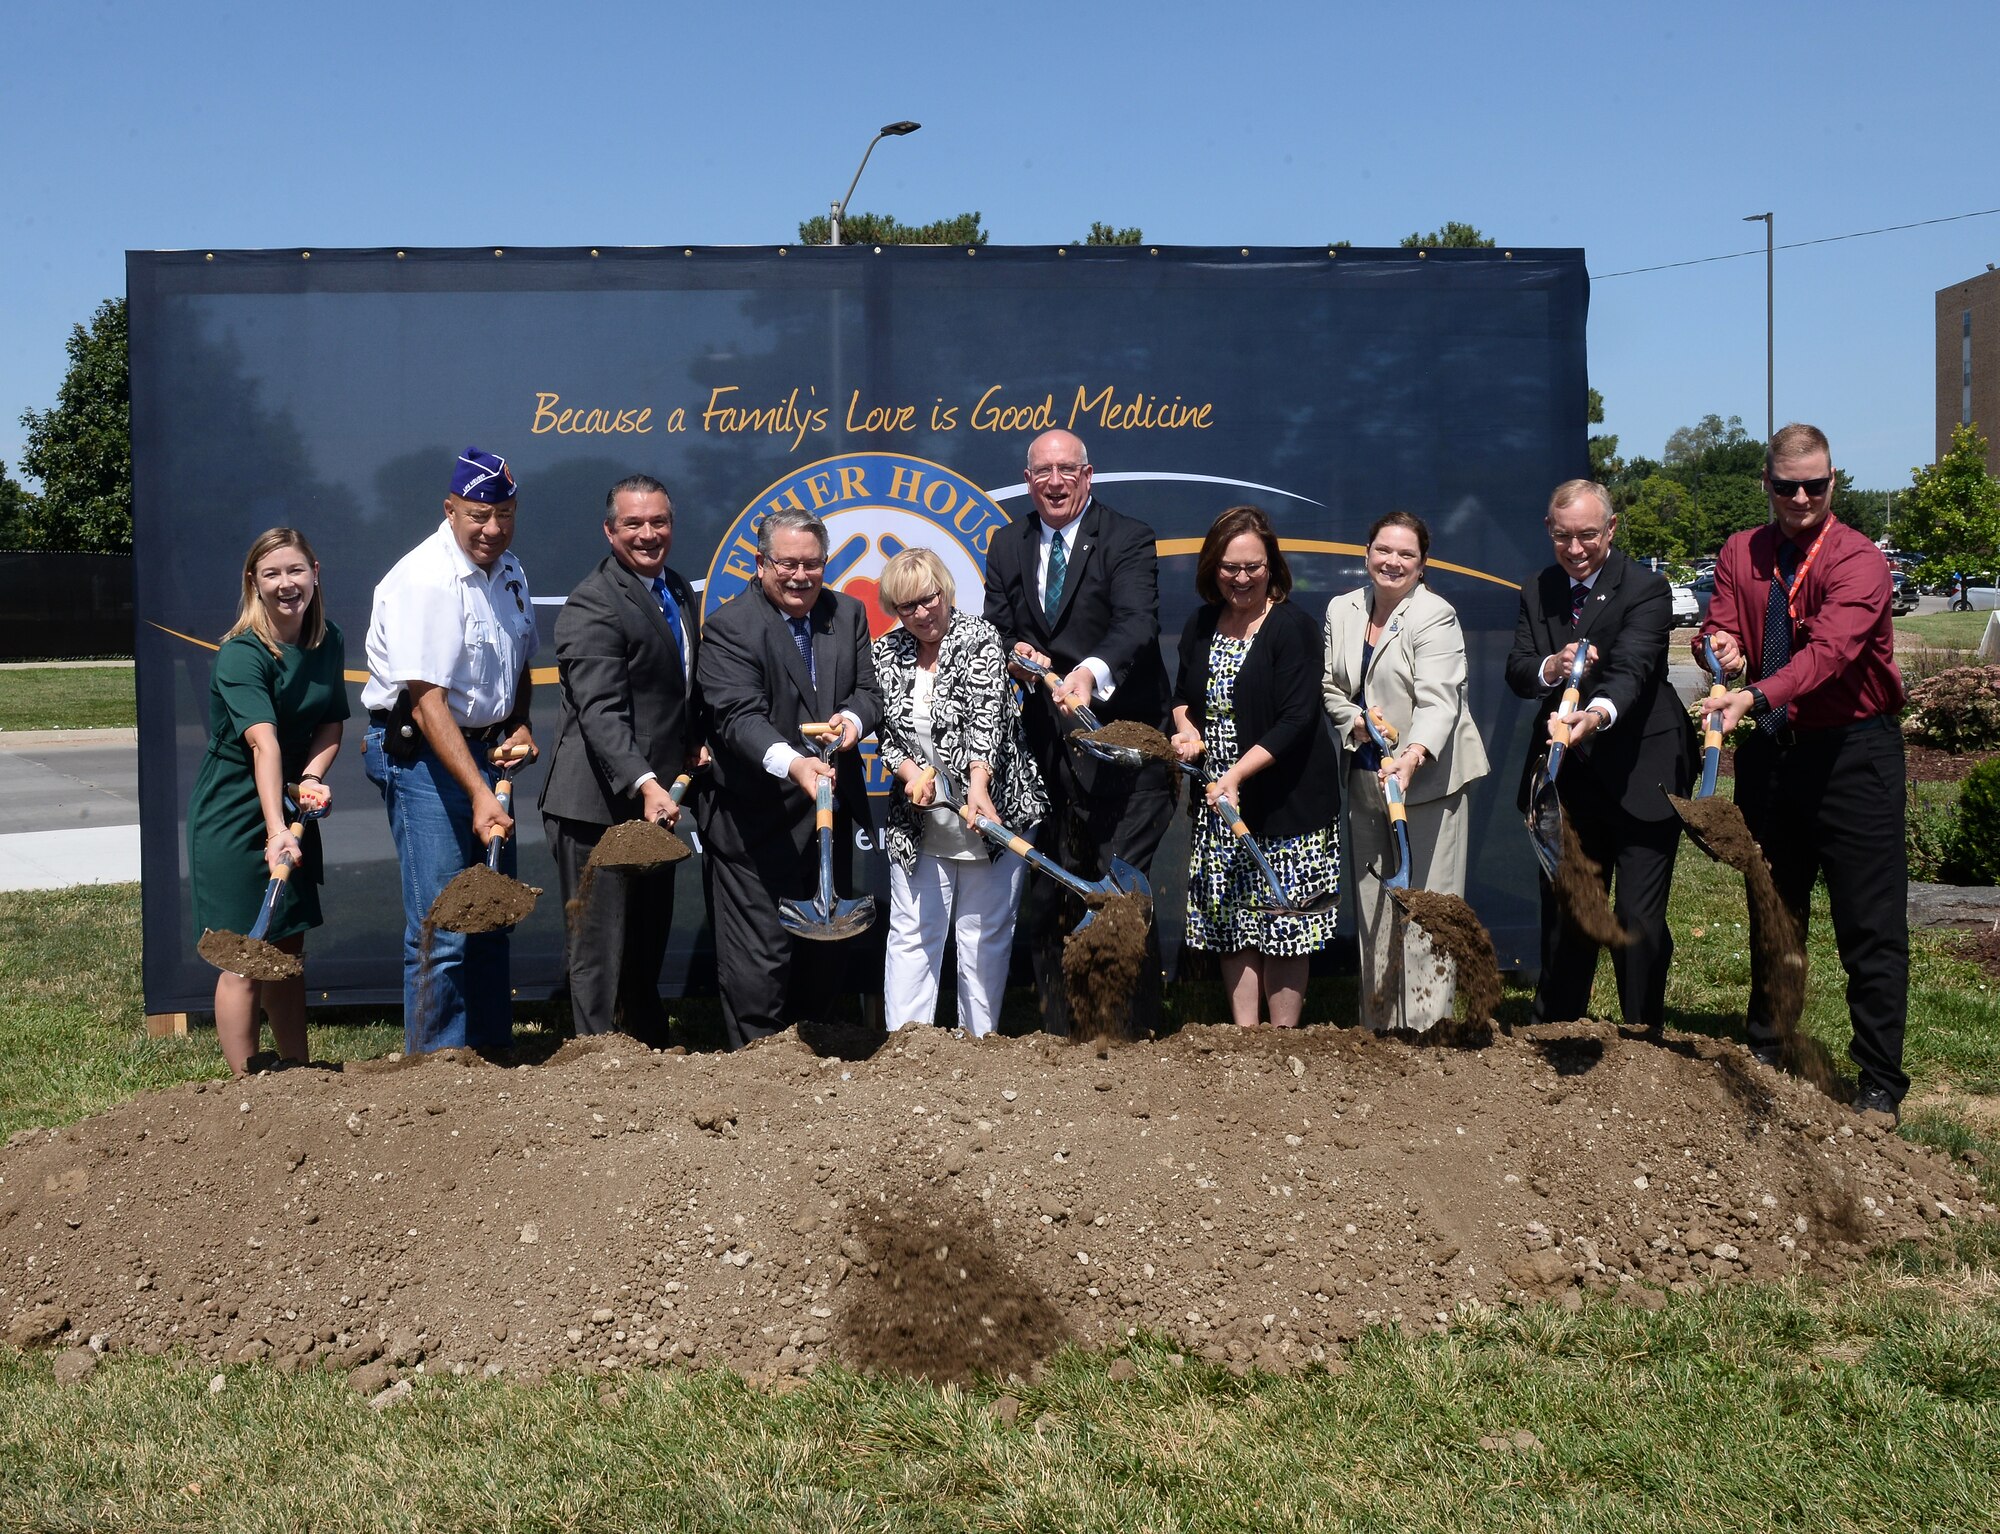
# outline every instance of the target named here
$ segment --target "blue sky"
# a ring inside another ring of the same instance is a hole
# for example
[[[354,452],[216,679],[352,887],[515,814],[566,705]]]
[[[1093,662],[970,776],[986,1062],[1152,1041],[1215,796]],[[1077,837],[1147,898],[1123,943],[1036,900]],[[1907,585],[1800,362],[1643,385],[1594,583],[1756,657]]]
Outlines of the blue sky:
[[[1102,4],[642,5],[248,4],[0,1],[0,459],[18,464],[21,410],[53,402],[69,328],[122,286],[126,248],[378,245],[778,244],[842,191],[875,127],[908,116],[922,132],[878,146],[853,205],[919,221],[976,207],[996,243],[1053,244],[1077,239],[1094,219],[1141,227],[1158,244],[1384,244],[1458,218],[1516,247],[1584,247],[1593,276],[1589,362],[1624,452],[1657,455],[1671,429],[1713,410],[1761,432],[1764,409],[1764,231],[1741,216],[1773,209],[1780,244],[2000,206],[1992,121],[2000,5],[1582,4]],[[1859,485],[1891,489],[1934,453],[1933,292],[2000,261],[2000,216],[1778,252],[1777,416],[1821,423]],[[1607,273],[1757,247],[1759,256],[1631,277]]]

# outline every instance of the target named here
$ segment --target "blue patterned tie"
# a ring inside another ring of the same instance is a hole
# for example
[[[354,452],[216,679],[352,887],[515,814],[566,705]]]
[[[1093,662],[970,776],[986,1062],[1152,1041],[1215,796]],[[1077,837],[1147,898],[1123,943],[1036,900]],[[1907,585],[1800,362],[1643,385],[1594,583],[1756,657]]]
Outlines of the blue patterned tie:
[[[1767,609],[1764,622],[1759,680],[1768,680],[1789,661],[1791,654],[1790,576],[1799,559],[1799,551],[1794,543],[1780,534],[1777,560],[1767,597]],[[1760,729],[1774,737],[1785,726],[1787,710],[1773,707],[1759,722]]]
[[[795,642],[806,664],[809,675],[816,689],[816,668],[814,662],[813,646],[809,619],[793,618],[788,620]]]
[[[1065,539],[1059,530],[1053,536],[1048,558],[1044,598],[1045,616],[1052,622],[1060,606],[1067,563]]]
[[[662,573],[652,580],[652,589],[673,639],[684,668],[686,663],[685,645],[678,606]]]
[[[1581,581],[1572,584],[1571,595],[1572,603],[1570,621],[1572,627],[1577,626],[1580,621],[1581,614],[1590,594],[1590,587]]]

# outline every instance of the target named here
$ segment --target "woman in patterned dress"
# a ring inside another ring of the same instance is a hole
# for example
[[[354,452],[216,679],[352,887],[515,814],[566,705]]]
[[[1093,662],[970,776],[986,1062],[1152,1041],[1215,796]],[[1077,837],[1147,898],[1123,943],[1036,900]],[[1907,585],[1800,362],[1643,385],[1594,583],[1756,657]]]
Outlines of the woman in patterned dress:
[[[1315,617],[1289,601],[1292,575],[1266,514],[1252,505],[1226,510],[1208,531],[1198,562],[1195,584],[1205,603],[1181,634],[1172,744],[1183,761],[1202,763],[1205,801],[1194,805],[1185,942],[1218,954],[1234,1020],[1241,1027],[1258,1023],[1260,995],[1272,1025],[1293,1028],[1300,1020],[1310,956],[1332,940],[1336,914],[1277,916],[1259,912],[1270,892],[1249,851],[1208,808],[1225,796],[1237,808],[1296,905],[1338,890],[1338,759],[1320,704],[1321,629]]]
[[[318,888],[322,875],[317,823],[305,825],[303,838],[292,837],[284,800],[286,782],[297,781],[302,807],[327,809],[331,795],[323,780],[341,744],[342,723],[349,715],[341,631],[325,618],[317,561],[303,533],[275,527],[255,540],[244,562],[238,616],[215,655],[210,696],[210,741],[193,788],[187,820],[191,899],[197,933],[208,930],[250,931],[271,878],[293,865],[266,936],[276,948],[298,955],[307,930],[321,924]],[[307,1057],[304,977],[261,982],[225,972],[217,977],[214,1002],[218,1043],[233,1074],[244,1075],[260,1039],[259,1011],[269,1017],[280,1063],[302,1063]]]
[[[883,700],[878,756],[893,778],[884,845],[890,861],[891,904],[884,977],[885,1024],[891,1030],[933,1023],[947,929],[957,939],[957,1025],[976,1038],[991,1033],[999,1019],[1026,864],[985,841],[942,802],[936,778],[925,779],[924,768],[936,767],[948,778],[955,798],[974,812],[1024,833],[1047,813],[1048,802],[1037,766],[1025,750],[1014,689],[1008,681],[998,632],[982,618],[956,610],[954,579],[938,554],[918,547],[892,555],[878,579],[881,607],[901,622],[874,645],[873,660]]]

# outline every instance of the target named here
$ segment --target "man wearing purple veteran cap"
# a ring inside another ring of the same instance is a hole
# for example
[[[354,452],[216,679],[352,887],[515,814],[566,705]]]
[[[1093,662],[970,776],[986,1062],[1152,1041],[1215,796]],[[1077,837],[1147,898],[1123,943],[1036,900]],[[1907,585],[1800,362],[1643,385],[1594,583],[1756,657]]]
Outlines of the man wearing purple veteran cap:
[[[405,1050],[414,1054],[455,1046],[501,1049],[512,1039],[507,930],[470,936],[438,930],[430,934],[427,962],[422,924],[439,892],[457,873],[480,859],[491,836],[507,836],[499,867],[514,874],[513,820],[495,797],[495,753],[521,747],[536,755],[529,727],[530,663],[538,644],[533,606],[522,567],[509,548],[515,529],[516,484],[504,458],[469,446],[455,462],[440,527],[399,561],[376,587],[366,646],[370,677],[361,696],[371,721],[364,739],[364,768],[383,795],[398,853],[405,918],[404,967]]]

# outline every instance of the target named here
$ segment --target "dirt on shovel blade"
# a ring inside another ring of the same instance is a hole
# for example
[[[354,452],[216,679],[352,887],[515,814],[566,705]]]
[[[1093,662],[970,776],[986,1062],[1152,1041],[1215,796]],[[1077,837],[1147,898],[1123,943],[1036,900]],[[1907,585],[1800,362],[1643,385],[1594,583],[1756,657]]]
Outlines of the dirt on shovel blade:
[[[1095,920],[1064,940],[1062,966],[1071,1017],[1073,1039],[1124,1038],[1146,960],[1153,907],[1149,896],[1121,893],[1091,900]]]
[[[303,973],[301,959],[261,940],[252,939],[225,929],[205,931],[197,945],[198,955],[216,968],[255,981],[286,981]]]
[[[1780,1036],[1786,1064],[1824,1091],[1835,1091],[1837,1073],[1823,1046],[1797,1031],[1803,1008],[1807,975],[1803,939],[1793,915],[1776,891],[1768,864],[1735,802],[1712,797],[1692,800],[1670,795],[1669,799],[1687,827],[1714,856],[1744,875],[1747,901],[1755,917],[1756,933],[1751,955],[1753,974],[1772,1015],[1770,1019]]]
[[[1456,995],[1464,1006],[1458,1026],[1474,1041],[1487,1029],[1503,996],[1493,940],[1468,903],[1458,896],[1433,891],[1397,889],[1390,894],[1429,937],[1434,947],[1449,956],[1454,962]]]
[[[1562,850],[1553,885],[1557,905],[1563,916],[1580,934],[1603,946],[1620,947],[1629,944],[1629,935],[1618,923],[1610,907],[1601,866],[1585,853],[1572,823],[1566,816],[1562,823]]]
[[[425,926],[460,933],[487,933],[516,925],[532,912],[541,891],[480,864],[460,872],[440,891],[426,919]]]
[[[1116,720],[1095,731],[1082,732],[1079,738],[1106,746],[1134,749],[1148,759],[1169,763],[1178,763],[1179,759],[1166,737],[1158,730],[1136,721]]]
[[[587,867],[647,868],[684,860],[692,854],[689,845],[674,832],[654,822],[642,819],[620,823],[606,830],[593,849]]]

